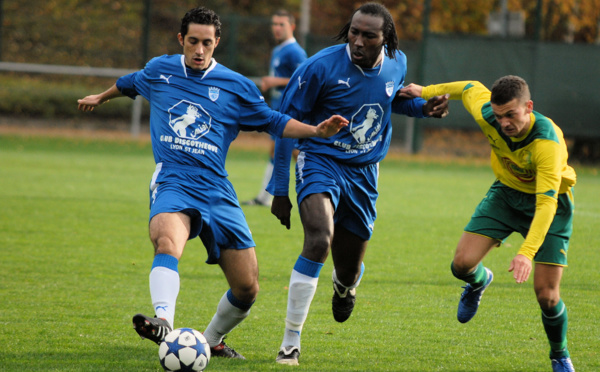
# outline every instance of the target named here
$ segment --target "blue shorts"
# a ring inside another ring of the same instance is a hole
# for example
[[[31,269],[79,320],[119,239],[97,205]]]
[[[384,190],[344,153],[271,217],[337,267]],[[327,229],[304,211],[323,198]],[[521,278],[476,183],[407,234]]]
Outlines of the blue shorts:
[[[379,164],[372,164],[364,166],[354,166],[340,163],[326,156],[322,156],[312,153],[301,152],[298,156],[296,167],[296,189],[298,206],[310,194],[324,193],[330,196],[335,209],[334,218],[334,224],[342,227],[355,234],[364,240],[369,240],[372,234],[377,213],[375,207],[378,196],[377,186],[379,170]]]
[[[247,249],[255,246],[250,230],[233,187],[227,178],[218,176],[210,170],[194,167],[174,166],[170,165],[166,167],[158,163],[150,187],[150,220],[159,213],[165,213],[182,212],[191,217],[191,228],[188,240],[199,236],[203,243],[208,253],[207,263],[215,265],[220,257],[220,249]]]

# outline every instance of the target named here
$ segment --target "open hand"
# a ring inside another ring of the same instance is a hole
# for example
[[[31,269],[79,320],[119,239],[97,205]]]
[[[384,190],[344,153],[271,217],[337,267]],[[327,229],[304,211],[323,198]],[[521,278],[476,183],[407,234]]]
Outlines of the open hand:
[[[412,98],[421,97],[423,87],[419,85],[412,83],[405,87],[401,88],[399,92],[398,91],[397,96],[404,98]]]
[[[317,127],[317,136],[321,138],[327,138],[332,136],[336,134],[344,127],[348,125],[348,120],[343,117],[339,115],[333,115],[328,119],[320,123]]]
[[[513,272],[513,276],[517,283],[522,283],[528,280],[530,274],[532,269],[532,261],[523,255],[519,254],[510,262],[509,272]]]
[[[78,109],[85,112],[86,111],[93,111],[95,107],[96,107],[104,103],[101,99],[101,95],[90,95],[78,100]]]

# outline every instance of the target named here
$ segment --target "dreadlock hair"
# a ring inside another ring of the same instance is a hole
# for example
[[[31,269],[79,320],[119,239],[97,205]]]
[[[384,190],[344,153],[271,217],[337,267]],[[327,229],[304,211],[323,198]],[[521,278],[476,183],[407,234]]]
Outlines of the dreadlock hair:
[[[382,30],[384,39],[385,53],[389,58],[395,59],[395,54],[399,49],[399,43],[393,19],[387,8],[381,4],[372,2],[364,4],[354,11],[348,22],[333,39],[337,40],[341,40],[344,42],[349,42],[348,35],[351,25],[352,19],[357,12],[383,18],[383,25]]]

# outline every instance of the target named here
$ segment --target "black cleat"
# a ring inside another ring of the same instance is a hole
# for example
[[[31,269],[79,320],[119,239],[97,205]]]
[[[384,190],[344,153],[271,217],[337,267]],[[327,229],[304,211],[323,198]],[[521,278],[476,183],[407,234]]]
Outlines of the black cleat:
[[[350,289],[338,286],[334,280],[333,285],[334,293],[332,299],[332,310],[334,318],[337,322],[345,322],[349,318],[353,311],[356,299],[356,289],[354,288]],[[340,288],[344,290],[340,291]]]
[[[218,357],[236,359],[240,359],[245,360],[246,358],[224,343],[224,341],[220,341],[222,342],[218,345],[210,348],[211,350],[211,357]]]
[[[154,342],[159,345],[164,339],[168,333],[172,331],[172,329],[166,320],[159,318],[151,318],[146,316],[142,314],[136,314],[133,318],[133,327],[143,340],[145,338]]]
[[[295,365],[293,366],[299,365],[299,361],[298,361],[300,353],[299,348],[295,346],[290,346],[288,347],[282,347],[278,353],[276,360],[277,363],[281,364],[290,365]]]

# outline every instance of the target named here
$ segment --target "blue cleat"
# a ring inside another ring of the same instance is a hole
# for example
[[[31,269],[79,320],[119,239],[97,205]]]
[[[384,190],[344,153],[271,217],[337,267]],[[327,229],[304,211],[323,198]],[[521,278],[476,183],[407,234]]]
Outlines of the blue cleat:
[[[575,371],[571,360],[569,357],[564,357],[556,359],[551,359],[553,372],[573,372]]]
[[[460,299],[457,314],[458,322],[465,323],[471,320],[476,314],[483,294],[486,288],[489,286],[493,279],[493,275],[492,271],[485,267],[487,274],[487,279],[484,285],[483,285],[478,288],[474,288],[469,284],[463,287],[464,289]]]

